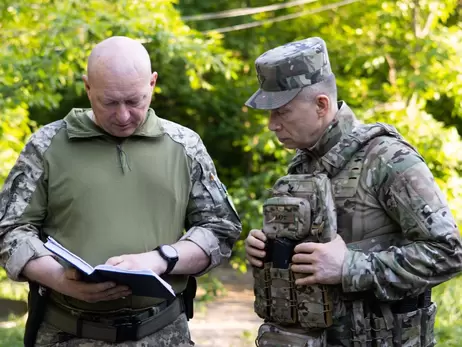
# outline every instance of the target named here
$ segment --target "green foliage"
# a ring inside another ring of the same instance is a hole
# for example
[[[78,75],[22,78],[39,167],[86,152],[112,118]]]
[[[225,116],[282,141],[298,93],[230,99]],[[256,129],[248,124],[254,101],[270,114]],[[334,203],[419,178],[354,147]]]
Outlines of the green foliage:
[[[0,346],[16,347],[20,347],[24,346],[23,341],[24,327],[24,323],[25,325],[24,319],[19,319],[15,318],[17,319],[12,319],[8,320],[8,324],[0,324]]]
[[[89,106],[80,77],[85,73],[87,56],[95,43],[111,35],[125,35],[141,40],[148,50],[159,77],[152,105],[160,116],[188,126],[200,134],[216,164],[221,179],[227,185],[242,219],[244,228],[241,239],[234,248],[233,267],[246,271],[243,241],[250,229],[261,227],[261,205],[276,178],[284,174],[293,152],[284,150],[267,128],[268,113],[244,108],[243,103],[259,87],[253,65],[256,57],[270,48],[309,36],[322,36],[328,44],[330,59],[337,78],[339,97],[347,102],[363,121],[383,121],[394,125],[424,156],[438,183],[447,197],[459,224],[462,220],[462,181],[460,174],[462,159],[462,65],[459,60],[462,53],[461,7],[456,0],[439,1],[435,0],[361,1],[335,9],[249,29],[220,34],[203,35],[197,32],[316,9],[333,1],[323,0],[300,6],[247,16],[197,22],[183,22],[179,16],[280,3],[280,0],[227,0],[207,1],[187,0],[127,1],[92,0],[84,1],[19,0],[15,1],[0,1],[0,182],[2,182],[27,139],[37,126],[62,118],[71,108]],[[462,332],[456,331],[461,277],[437,287],[435,296],[439,304],[437,330],[443,346],[459,346],[458,337]],[[201,281],[205,300],[223,291],[219,283],[205,276]],[[19,295],[10,288],[8,296]]]
[[[432,294],[434,299],[438,306],[435,327],[436,337],[439,345],[447,347],[460,347],[462,340],[462,328],[460,324],[460,320],[462,317],[462,312],[460,300],[462,293],[462,277],[458,276],[458,277],[448,282],[442,284],[435,288]]]

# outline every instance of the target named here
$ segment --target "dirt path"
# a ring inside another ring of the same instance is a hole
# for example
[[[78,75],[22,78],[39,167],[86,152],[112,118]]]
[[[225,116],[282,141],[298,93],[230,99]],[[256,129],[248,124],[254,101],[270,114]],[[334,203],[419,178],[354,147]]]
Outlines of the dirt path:
[[[212,302],[208,303],[201,309],[195,312],[195,316],[190,322],[190,327],[193,340],[197,346],[202,347],[210,346],[219,347],[248,347],[255,346],[254,342],[258,328],[262,321],[253,311],[253,301],[254,299],[252,286],[253,284],[251,273],[243,275],[228,267],[216,269],[215,272],[223,282],[226,289],[227,293]]]

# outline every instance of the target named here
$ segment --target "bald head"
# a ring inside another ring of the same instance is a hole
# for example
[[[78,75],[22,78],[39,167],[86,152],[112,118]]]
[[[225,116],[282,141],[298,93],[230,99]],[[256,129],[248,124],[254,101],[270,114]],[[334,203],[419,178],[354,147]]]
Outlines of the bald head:
[[[87,70],[89,84],[97,83],[103,79],[137,78],[144,78],[149,79],[151,76],[151,66],[149,54],[141,43],[127,37],[118,36],[114,36],[103,41],[96,45],[89,56]]]
[[[106,39],[95,46],[88,59],[87,76],[83,76],[85,86],[92,108],[96,123],[107,132],[118,137],[125,137],[133,134],[146,118],[157,78],[157,72],[152,73],[149,55],[145,48],[138,42],[129,38],[116,36]]]

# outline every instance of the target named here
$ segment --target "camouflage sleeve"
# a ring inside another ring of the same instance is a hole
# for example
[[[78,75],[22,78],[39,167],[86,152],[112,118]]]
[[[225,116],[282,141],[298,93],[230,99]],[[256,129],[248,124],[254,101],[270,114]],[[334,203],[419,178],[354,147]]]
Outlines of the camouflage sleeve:
[[[187,233],[180,239],[192,241],[202,248],[210,258],[210,262],[208,267],[196,275],[197,276],[204,274],[221,263],[222,260],[231,256],[232,248],[240,235],[242,228],[240,219],[228,194],[225,187],[220,181],[217,175],[213,162],[201,140],[199,139],[197,144],[196,151],[192,164],[191,176],[192,186],[187,211]]]
[[[347,293],[372,289],[377,297],[384,300],[398,300],[406,296],[417,295],[428,289],[452,278],[462,270],[462,247],[459,231],[446,201],[431,172],[421,157],[414,151],[401,142],[395,140],[386,142],[371,151],[372,161],[367,166],[370,183],[378,200],[389,216],[400,226],[406,243],[399,247],[391,247],[386,250],[369,254],[349,250],[343,268],[343,288]]]
[[[47,194],[46,181],[46,165],[43,156],[59,126],[46,126],[34,134],[23,149],[5,181],[0,194],[0,266],[4,267],[9,278],[13,280],[22,281],[26,280],[21,274],[24,267],[30,260],[51,254],[44,246],[38,235],[38,231],[46,215]]]

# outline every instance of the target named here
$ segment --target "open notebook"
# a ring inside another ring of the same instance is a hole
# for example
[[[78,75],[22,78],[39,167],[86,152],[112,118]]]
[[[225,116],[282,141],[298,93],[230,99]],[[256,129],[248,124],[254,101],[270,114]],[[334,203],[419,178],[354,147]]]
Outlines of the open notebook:
[[[174,298],[175,294],[172,288],[168,283],[155,273],[149,269],[143,270],[129,270],[121,269],[108,265],[100,265],[93,267],[79,257],[68,250],[51,237],[48,237],[45,247],[62,259],[83,272],[84,276],[83,280],[97,283],[107,281],[113,281],[118,284],[126,285],[130,287],[133,295],[170,299]]]

